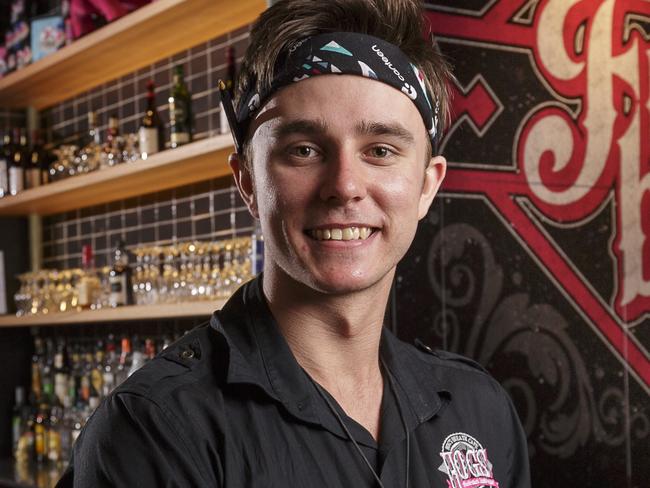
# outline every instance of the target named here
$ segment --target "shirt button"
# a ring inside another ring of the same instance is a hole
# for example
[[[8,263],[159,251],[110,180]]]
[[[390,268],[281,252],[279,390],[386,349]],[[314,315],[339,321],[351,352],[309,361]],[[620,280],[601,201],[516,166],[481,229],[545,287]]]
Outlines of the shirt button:
[[[184,359],[189,359],[193,358],[195,354],[193,350],[188,348],[182,351],[180,356]]]

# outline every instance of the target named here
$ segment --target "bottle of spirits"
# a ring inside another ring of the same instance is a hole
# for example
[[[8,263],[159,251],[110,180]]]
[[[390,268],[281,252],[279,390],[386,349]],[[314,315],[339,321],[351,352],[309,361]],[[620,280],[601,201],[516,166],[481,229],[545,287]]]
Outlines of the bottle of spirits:
[[[141,345],[138,339],[135,336],[132,342],[132,347],[131,366],[128,372],[129,377],[145,364],[145,357],[141,348]]]
[[[174,68],[172,89],[168,100],[169,104],[170,126],[170,147],[175,148],[180,145],[185,144],[191,141],[191,96],[183,80],[183,67],[179,65]]]
[[[104,144],[102,156],[102,167],[113,166],[121,162],[121,150],[119,146],[119,127],[118,118],[112,115],[109,119],[105,143]]]
[[[139,149],[142,159],[145,160],[151,155],[161,150],[163,146],[163,125],[157,111],[156,105],[154,83],[150,80],[147,84],[147,107],[140,126],[138,134],[139,145]]]
[[[121,343],[121,351],[118,365],[115,377],[115,387],[119,386],[128,376],[131,366],[132,361],[131,348],[131,343],[129,337],[123,337]]]
[[[62,340],[57,343],[55,356],[54,357],[54,392],[59,402],[64,406],[67,402],[66,398],[68,394],[68,377],[69,377],[67,365],[65,363],[65,344]]]
[[[104,360],[103,371],[102,394],[104,397],[109,395],[116,385],[115,377],[119,362],[118,356],[116,352],[116,347],[113,335],[111,334],[108,338],[106,345],[106,352]]]
[[[24,432],[25,426],[25,419],[23,417],[25,409],[25,390],[23,386],[17,386],[15,390],[15,402],[13,410],[11,423],[12,427],[12,451],[14,454],[17,450],[20,439]]]
[[[82,162],[82,172],[88,172],[93,171],[100,168],[102,156],[102,147],[98,125],[98,121],[96,112],[92,111],[87,113],[88,127],[88,132],[81,140],[80,145],[81,149],[79,155]]]
[[[234,96],[234,86],[236,75],[235,51],[233,46],[229,46],[226,51],[226,78],[224,81],[226,87],[232,99]],[[220,133],[225,134],[229,133],[229,124],[223,105],[221,105],[220,116]]]
[[[128,253],[124,246],[124,241],[119,241],[114,251],[113,264],[109,274],[109,280],[110,290],[109,303],[111,307],[123,306],[132,304],[132,290],[131,286],[129,260]]]
[[[92,247],[90,244],[82,245],[82,272],[80,278],[76,284],[78,297],[78,304],[81,309],[89,309],[96,304],[96,296],[99,285],[94,266],[94,261]]]
[[[11,137],[9,131],[3,131],[0,135],[0,199],[8,195],[9,195],[9,169],[11,158]]]
[[[13,154],[9,169],[9,190],[12,195],[16,195],[24,190],[24,174],[26,159],[26,154],[27,150],[26,145],[26,137],[22,128],[18,128],[14,129]]]
[[[35,188],[41,186],[43,183],[41,171],[42,164],[42,160],[45,156],[39,130],[32,130],[31,145],[26,162],[25,175],[25,185],[26,189]]]

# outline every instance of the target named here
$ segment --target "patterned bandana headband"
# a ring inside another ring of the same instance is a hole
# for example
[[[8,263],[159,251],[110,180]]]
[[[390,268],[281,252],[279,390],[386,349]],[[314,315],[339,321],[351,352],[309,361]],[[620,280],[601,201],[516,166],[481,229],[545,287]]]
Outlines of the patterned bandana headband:
[[[412,100],[421,115],[432,144],[432,148],[436,148],[439,104],[437,100],[432,104],[424,83],[423,75],[397,46],[375,37],[358,33],[336,32],[318,35],[300,40],[291,46],[280,55],[274,69],[274,77],[270,87],[258,92],[254,83],[239,101],[239,108],[236,114],[229,92],[222,81],[219,85],[223,104],[233,136],[237,152],[241,154],[248,128],[256,113],[269,97],[282,87],[319,75],[330,74],[346,74],[362,76],[385,83],[401,91]]]

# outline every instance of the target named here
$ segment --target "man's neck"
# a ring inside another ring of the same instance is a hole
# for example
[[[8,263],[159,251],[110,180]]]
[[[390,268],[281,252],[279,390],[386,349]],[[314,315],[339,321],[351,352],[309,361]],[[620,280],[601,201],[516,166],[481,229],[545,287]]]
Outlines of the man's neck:
[[[265,271],[263,287],[265,295],[276,322],[298,362],[312,378],[330,392],[348,414],[364,425],[376,438],[378,434],[379,413],[383,389],[383,381],[379,364],[379,346],[386,304],[390,290],[392,275],[376,285],[365,290],[352,293],[335,295],[318,292],[289,278],[280,271]]]

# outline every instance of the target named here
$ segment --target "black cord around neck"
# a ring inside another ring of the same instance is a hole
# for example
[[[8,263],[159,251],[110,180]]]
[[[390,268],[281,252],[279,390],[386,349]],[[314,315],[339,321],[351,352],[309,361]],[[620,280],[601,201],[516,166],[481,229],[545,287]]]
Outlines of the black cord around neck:
[[[346,434],[355,447],[363,460],[370,470],[377,483],[380,488],[385,488],[379,476],[357,442],[352,435],[342,418],[324,390],[318,383],[309,377],[315,386],[319,394],[324,400]],[[396,388],[396,383],[392,374],[382,359],[382,365],[388,379],[390,387],[395,397],[399,414],[403,425],[405,436],[406,445],[405,466],[405,481],[404,488],[409,488],[410,452],[410,446],[409,431],[404,414],[402,403]]]

